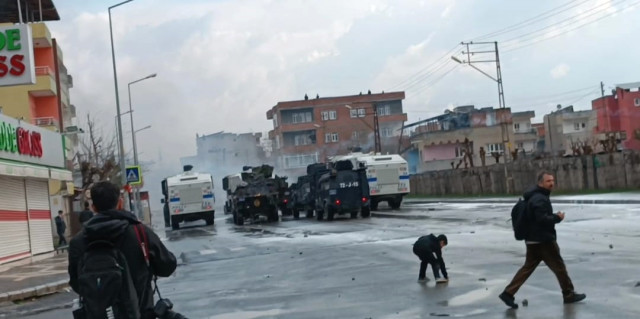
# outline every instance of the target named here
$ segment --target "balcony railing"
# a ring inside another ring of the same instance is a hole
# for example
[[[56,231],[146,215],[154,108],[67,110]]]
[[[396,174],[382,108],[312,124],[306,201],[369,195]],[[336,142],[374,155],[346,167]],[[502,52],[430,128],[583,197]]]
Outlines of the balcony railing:
[[[58,121],[53,117],[41,117],[37,118],[34,118],[33,121],[36,126],[41,126],[45,127],[52,126],[58,126]]]
[[[537,130],[535,128],[531,128],[527,129],[521,128],[523,129],[514,129],[514,133],[517,134],[537,134]]]
[[[53,71],[49,66],[36,66],[35,68],[35,72],[37,76],[49,75],[53,75],[54,72]]]

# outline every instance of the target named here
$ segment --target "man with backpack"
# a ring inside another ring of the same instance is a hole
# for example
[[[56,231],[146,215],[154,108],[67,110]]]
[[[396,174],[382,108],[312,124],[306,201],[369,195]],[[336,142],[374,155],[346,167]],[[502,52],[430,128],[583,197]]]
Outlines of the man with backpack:
[[[443,234],[437,236],[430,234],[431,235],[422,236],[414,243],[413,248],[414,254],[419,257],[421,261],[418,280],[419,283],[424,283],[428,280],[426,276],[426,270],[428,265],[431,264],[436,283],[444,283],[448,281],[448,276],[442,254],[442,250],[448,243],[447,237]],[[440,273],[441,271],[444,278],[440,278]]]
[[[122,204],[118,187],[110,182],[98,182],[90,190],[93,210],[97,214],[84,224],[84,228],[71,241],[69,251],[69,267],[70,285],[74,291],[80,295],[82,304],[81,313],[86,318],[156,318],[153,309],[153,292],[151,283],[155,276],[170,276],[177,267],[176,258],[163,244],[155,233],[148,227],[140,223],[132,213],[116,209]]]
[[[578,302],[586,298],[585,294],[576,293],[563,260],[560,254],[560,250],[556,240],[555,224],[560,223],[566,215],[562,212],[554,214],[549,196],[554,186],[554,176],[549,172],[544,171],[539,174],[537,180],[537,186],[524,193],[525,206],[521,216],[522,220],[517,222],[524,227],[524,231],[519,234],[515,222],[513,227],[516,232],[516,238],[524,237],[526,245],[526,261],[499,297],[506,305],[514,309],[519,307],[514,300],[514,296],[519,289],[533,272],[542,260],[555,274],[562,290],[563,298],[565,304]]]

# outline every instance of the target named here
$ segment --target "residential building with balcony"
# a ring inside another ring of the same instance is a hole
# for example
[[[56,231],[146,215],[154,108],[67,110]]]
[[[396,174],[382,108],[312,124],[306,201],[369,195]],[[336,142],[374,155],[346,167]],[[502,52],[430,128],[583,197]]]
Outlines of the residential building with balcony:
[[[44,22],[34,22],[28,24],[31,26],[34,51],[34,59],[36,79],[36,84],[0,87],[0,111],[6,115],[34,125],[58,132],[77,132],[75,107],[71,104],[69,96],[69,89],[73,87],[73,78],[69,75],[64,63],[62,50]],[[68,165],[72,165],[71,161],[76,154],[79,141],[77,134],[65,134]]]
[[[402,100],[406,97],[404,92],[382,93],[330,97],[279,102],[266,113],[267,119],[273,120],[273,129],[269,133],[269,137],[273,142],[273,152],[278,168],[289,171],[303,172],[308,164],[325,161],[328,157],[348,153],[355,148],[359,148],[364,152],[375,151],[374,116],[374,107],[377,112],[382,153],[397,153],[402,124],[408,119],[403,110]]]
[[[640,82],[633,82],[635,83],[618,84],[611,94],[592,101],[592,110],[596,113],[597,123],[594,132],[597,138],[601,140],[605,137],[606,133],[615,133],[617,137],[621,140],[621,148],[626,149],[640,150]]]
[[[568,156],[573,155],[573,147],[585,144],[596,148],[597,144],[593,132],[597,125],[597,113],[591,110],[575,111],[573,106],[562,107],[558,104],[558,110],[544,116],[545,143],[545,152],[553,156]]]
[[[472,104],[465,106],[459,106],[438,116],[406,125],[405,128],[410,128],[410,141],[418,153],[419,162],[416,168],[417,172],[444,170],[457,166],[463,158],[466,150],[465,139],[469,141],[474,167],[481,166],[480,147],[485,151],[485,166],[497,163],[490,153],[504,154],[505,144],[511,150],[517,148],[521,152],[530,153],[535,150],[537,139],[537,134],[532,128],[531,120],[536,114],[532,111],[511,113],[511,108],[497,109],[489,107],[480,109],[476,109]],[[504,155],[499,161],[504,163]],[[503,124],[505,131],[503,142]],[[512,155],[508,155],[509,160]]]

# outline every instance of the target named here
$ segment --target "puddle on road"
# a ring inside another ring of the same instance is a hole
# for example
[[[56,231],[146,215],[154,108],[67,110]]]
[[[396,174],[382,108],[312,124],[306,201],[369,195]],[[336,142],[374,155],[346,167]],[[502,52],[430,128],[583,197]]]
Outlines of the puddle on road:
[[[279,309],[271,309],[273,310],[255,311],[242,311],[236,312],[217,315],[208,317],[208,319],[250,319],[263,317],[268,316],[272,316],[281,315],[286,313],[286,311]]]
[[[176,241],[184,238],[212,236],[216,234],[215,226],[204,227],[200,226],[193,226],[189,227],[185,227],[178,230],[166,230],[165,233],[166,238],[170,241]]]

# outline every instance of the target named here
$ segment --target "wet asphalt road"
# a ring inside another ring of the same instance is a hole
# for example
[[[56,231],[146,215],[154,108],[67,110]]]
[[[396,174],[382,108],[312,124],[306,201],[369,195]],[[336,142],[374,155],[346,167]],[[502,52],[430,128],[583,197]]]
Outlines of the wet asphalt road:
[[[166,244],[180,259],[180,266],[174,275],[159,282],[162,293],[174,302],[176,310],[191,318],[434,318],[442,316],[467,318],[640,318],[639,232],[640,205],[553,205],[568,214],[566,220],[557,227],[559,245],[576,289],[587,294],[586,302],[563,306],[559,288],[554,276],[546,266],[540,265],[516,296],[517,302],[528,299],[528,306],[509,311],[497,297],[524,260],[524,244],[514,240],[509,221],[510,205],[471,203],[466,204],[431,204],[407,205],[397,212],[398,218],[338,219],[333,222],[285,218],[279,223],[234,226],[227,217],[219,213],[214,226],[204,226],[204,222],[194,222],[176,231],[156,228]],[[436,286],[433,280],[424,285],[416,282],[419,263],[411,250],[415,238],[428,233],[445,233],[450,238],[444,254],[450,276],[450,283]],[[24,306],[21,310],[68,302],[74,295],[70,293],[45,298]],[[42,313],[26,318],[56,318],[71,317],[68,308]],[[405,219],[403,214],[409,214],[420,219]]]

